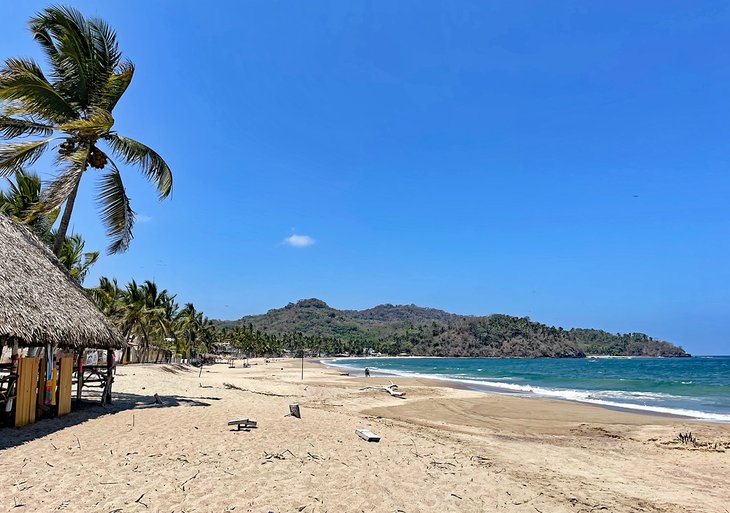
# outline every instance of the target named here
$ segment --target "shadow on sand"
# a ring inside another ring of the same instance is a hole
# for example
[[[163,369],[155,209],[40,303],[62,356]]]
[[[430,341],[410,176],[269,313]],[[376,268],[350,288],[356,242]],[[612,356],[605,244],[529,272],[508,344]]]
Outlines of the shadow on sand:
[[[0,427],[0,451],[20,445],[24,443],[53,433],[89,420],[127,410],[136,410],[152,408],[164,408],[185,406],[192,407],[201,407],[210,406],[211,403],[206,401],[220,400],[220,397],[191,397],[158,395],[162,404],[157,404],[153,396],[114,392],[114,403],[110,405],[103,406],[97,401],[90,401],[84,400],[80,409],[76,409],[67,415],[62,417],[42,419],[33,424],[22,428]]]

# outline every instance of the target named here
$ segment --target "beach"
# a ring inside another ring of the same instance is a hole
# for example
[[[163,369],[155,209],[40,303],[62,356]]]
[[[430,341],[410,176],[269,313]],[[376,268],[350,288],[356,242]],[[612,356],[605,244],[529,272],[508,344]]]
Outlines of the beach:
[[[65,417],[41,421],[24,429],[0,429],[0,469],[7,485],[0,490],[0,511],[209,512],[479,512],[727,512],[730,468],[730,425],[619,411],[567,401],[492,394],[453,387],[448,382],[416,378],[346,376],[315,361],[306,361],[302,381],[299,360],[255,360],[249,369],[220,364],[199,369],[180,365],[120,365],[114,386],[114,404],[105,408],[91,403]],[[226,421],[238,418],[256,418],[259,427],[246,432],[232,429]],[[362,387],[387,385],[392,378],[407,399],[393,397],[381,390]],[[362,427],[382,437],[379,443],[362,441],[354,432]],[[692,432],[698,445],[679,443],[678,433]],[[301,405],[301,420],[287,415],[290,404]]]

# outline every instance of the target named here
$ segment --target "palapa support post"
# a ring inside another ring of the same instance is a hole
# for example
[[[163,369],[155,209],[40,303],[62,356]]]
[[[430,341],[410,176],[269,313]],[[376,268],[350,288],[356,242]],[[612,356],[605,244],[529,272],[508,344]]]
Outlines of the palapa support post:
[[[102,404],[112,404],[112,385],[114,380],[113,377],[113,369],[115,365],[114,357],[115,359],[114,351],[111,349],[107,349],[107,357],[106,368],[107,372],[106,379],[106,385],[104,389],[104,396],[102,400]]]
[[[82,390],[83,384],[84,348],[80,348],[79,353],[77,359],[77,383],[76,404],[76,408],[79,409],[81,405]]]
[[[11,376],[8,385],[8,398],[5,407],[6,413],[11,413],[14,404],[14,400],[17,394],[18,367],[19,363],[19,343],[17,338],[13,338],[11,354]]]

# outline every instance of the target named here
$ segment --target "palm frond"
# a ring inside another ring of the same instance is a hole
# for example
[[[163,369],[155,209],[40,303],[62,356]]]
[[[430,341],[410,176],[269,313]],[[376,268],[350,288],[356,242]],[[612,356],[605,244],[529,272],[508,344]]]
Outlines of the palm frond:
[[[42,118],[55,123],[69,120],[77,117],[76,111],[49,82],[38,65],[31,59],[8,58],[0,71],[0,99],[11,102],[16,101],[21,103],[27,112],[32,113]]]
[[[29,22],[30,29],[36,41],[40,43],[52,66],[52,76],[56,81],[56,85],[70,101],[72,98],[79,108],[84,109],[88,106],[89,88],[89,79],[92,74],[89,58],[92,54],[92,47],[90,30],[87,22],[80,11],[70,7],[60,6],[51,6],[36,14]]]
[[[77,10],[69,7],[53,6],[38,13],[30,22],[31,30],[46,54],[53,68],[53,76],[59,89],[82,110],[98,103],[109,79],[115,73],[121,71],[120,66],[122,55],[119,49],[115,33],[106,22],[98,18],[86,18]]]
[[[69,155],[59,160],[66,162],[66,167],[64,171],[50,183],[44,192],[41,201],[33,207],[29,215],[31,217],[50,212],[60,207],[66,200],[73,190],[77,187],[83,173],[86,169],[90,151],[90,147],[82,145]]]
[[[53,132],[53,127],[45,124],[36,122],[32,120],[15,118],[8,116],[0,115],[0,134],[9,139],[23,136],[34,135],[50,136]]]
[[[107,250],[108,255],[126,251],[133,237],[132,230],[135,217],[125,190],[119,170],[110,160],[111,168],[101,179],[99,190],[98,203],[101,209],[102,219],[107,228],[107,235],[113,239]]]
[[[54,138],[42,140],[0,144],[0,176],[7,176],[12,173],[20,170],[22,166],[33,164],[42,154],[49,144]]]
[[[162,157],[153,150],[145,145],[132,139],[115,134],[108,134],[102,138],[107,142],[114,152],[120,156],[127,163],[139,166],[150,181],[156,185],[159,193],[160,200],[166,198],[171,192],[173,179],[172,174],[170,169]]]
[[[27,111],[54,123],[60,123],[77,117],[76,112],[73,108],[49,82],[38,65],[32,59],[21,59],[11,58],[5,60],[5,64],[0,70],[0,99],[8,102],[19,101]]]
[[[118,70],[108,78],[105,85],[100,90],[99,95],[95,103],[101,107],[111,112],[114,108],[128,87],[132,80],[134,74],[135,68],[131,61],[126,61],[121,63]]]
[[[98,108],[92,108],[86,118],[74,120],[58,126],[58,130],[78,132],[83,136],[97,138],[106,133],[110,130],[114,123],[114,119],[108,111]]]
[[[94,60],[97,65],[98,71],[107,75],[105,76],[100,76],[94,77],[103,83],[114,71],[120,63],[122,58],[122,54],[119,49],[116,33],[105,21],[99,18],[91,18],[88,22],[88,24],[92,38],[91,40],[96,58]]]

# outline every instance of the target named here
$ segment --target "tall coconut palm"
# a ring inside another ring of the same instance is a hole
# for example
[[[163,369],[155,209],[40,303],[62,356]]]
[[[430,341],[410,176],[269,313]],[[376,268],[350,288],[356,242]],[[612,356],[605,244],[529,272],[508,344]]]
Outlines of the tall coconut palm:
[[[124,252],[131,243],[134,214],[125,190],[120,170],[110,153],[126,164],[138,166],[146,177],[156,186],[161,200],[169,196],[172,189],[172,173],[162,157],[146,145],[115,132],[112,111],[131,82],[134,72],[134,64],[122,58],[115,32],[100,18],[86,18],[74,8],[54,6],[42,11],[30,20],[30,30],[47,58],[49,69],[48,77],[34,60],[25,58],[8,58],[0,69],[0,133],[8,142],[0,144],[0,176],[6,176],[36,161],[51,145],[57,149],[60,172],[50,184],[42,200],[33,208],[33,214],[51,212],[65,204],[53,246],[54,254],[59,255],[68,228],[81,179],[90,167],[100,171],[98,199],[101,209],[101,216],[111,240],[108,253]],[[43,136],[36,140],[26,140],[30,136]]]

